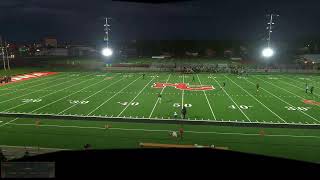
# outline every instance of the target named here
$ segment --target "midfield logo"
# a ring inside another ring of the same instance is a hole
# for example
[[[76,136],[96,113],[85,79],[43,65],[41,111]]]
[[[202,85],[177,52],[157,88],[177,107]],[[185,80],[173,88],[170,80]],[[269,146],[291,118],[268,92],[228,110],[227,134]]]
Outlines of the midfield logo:
[[[216,89],[212,86],[205,85],[199,86],[190,86],[189,84],[183,83],[154,83],[153,88],[160,88],[171,87],[175,87],[177,89],[191,91],[204,91],[213,90]]]

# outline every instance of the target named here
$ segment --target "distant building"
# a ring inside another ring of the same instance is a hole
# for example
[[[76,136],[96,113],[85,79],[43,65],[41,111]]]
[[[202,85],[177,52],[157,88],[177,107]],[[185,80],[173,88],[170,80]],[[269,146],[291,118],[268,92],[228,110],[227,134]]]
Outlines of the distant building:
[[[49,48],[57,48],[58,44],[57,39],[49,37],[45,37],[47,38],[44,38],[42,43],[44,47]]]
[[[69,47],[69,56],[75,56],[79,57],[84,56],[93,56],[97,55],[98,52],[97,51],[95,48],[88,46],[78,45],[74,45]]]

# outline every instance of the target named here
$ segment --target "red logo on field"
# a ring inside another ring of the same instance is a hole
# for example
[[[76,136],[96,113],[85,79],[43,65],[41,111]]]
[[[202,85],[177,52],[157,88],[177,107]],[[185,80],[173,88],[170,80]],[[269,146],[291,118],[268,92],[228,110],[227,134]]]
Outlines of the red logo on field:
[[[316,105],[320,106],[320,102],[317,102],[313,100],[304,100],[303,102],[306,104]]]
[[[189,84],[183,83],[156,83],[151,87],[156,88],[160,88],[171,87],[175,87],[177,89],[191,91],[204,91],[213,90],[216,89],[212,86],[206,86],[208,85],[200,86],[195,86],[191,87]]]

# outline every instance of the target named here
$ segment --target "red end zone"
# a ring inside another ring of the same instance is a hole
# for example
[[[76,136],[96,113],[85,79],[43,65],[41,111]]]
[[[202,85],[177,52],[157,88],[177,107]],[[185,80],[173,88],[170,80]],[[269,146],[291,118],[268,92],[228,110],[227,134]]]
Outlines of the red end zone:
[[[38,78],[51,75],[57,74],[57,72],[33,72],[35,73],[25,74],[13,76],[11,79],[11,82],[2,84],[0,84],[0,86],[13,83],[24,81],[31,79]]]

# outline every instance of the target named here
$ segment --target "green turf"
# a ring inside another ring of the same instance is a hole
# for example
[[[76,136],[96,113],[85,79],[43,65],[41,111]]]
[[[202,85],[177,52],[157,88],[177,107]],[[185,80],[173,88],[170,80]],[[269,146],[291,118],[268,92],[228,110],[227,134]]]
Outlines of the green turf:
[[[246,77],[224,74],[207,74],[189,75],[162,73],[148,73],[143,80],[141,74],[128,73],[124,74],[118,73],[62,72],[56,75],[0,86],[0,112],[5,113],[49,114],[60,115],[124,117],[162,119],[172,119],[175,111],[180,115],[181,104],[187,104],[187,120],[203,121],[202,120],[212,121],[272,123],[319,124],[320,120],[319,106],[302,103],[304,99],[320,102],[319,83],[320,77],[305,75],[250,75]],[[91,143],[97,148],[136,148],[138,142],[182,143],[187,144],[213,144],[229,147],[233,150],[277,156],[316,162],[320,161],[319,149],[319,130],[301,129],[265,129],[267,136],[261,138],[259,134],[260,128],[239,128],[233,127],[185,125],[186,131],[197,131],[186,133],[186,138],[182,141],[173,140],[168,137],[168,130],[177,129],[178,125],[143,124],[125,123],[110,123],[114,126],[122,129],[103,130],[105,122],[57,120],[42,120],[42,127],[34,127],[34,119],[19,119],[1,118],[0,129],[0,144],[13,145],[33,145],[47,147],[79,149],[84,143]],[[211,91],[184,91],[171,87],[160,89],[151,88],[155,82],[186,83],[190,85],[212,85],[215,89]],[[304,93],[305,82],[316,88],[313,95]],[[159,92],[163,93],[161,103],[156,99]],[[72,127],[45,126],[51,124],[62,126],[72,125]],[[260,83],[260,91],[256,92],[256,83]],[[227,85],[224,89],[220,87],[224,81]],[[102,128],[80,128],[76,126],[87,127],[98,127]],[[161,129],[166,131],[144,131]],[[132,131],[124,130],[123,129],[141,129]],[[285,136],[268,136],[269,135],[287,135]]]

